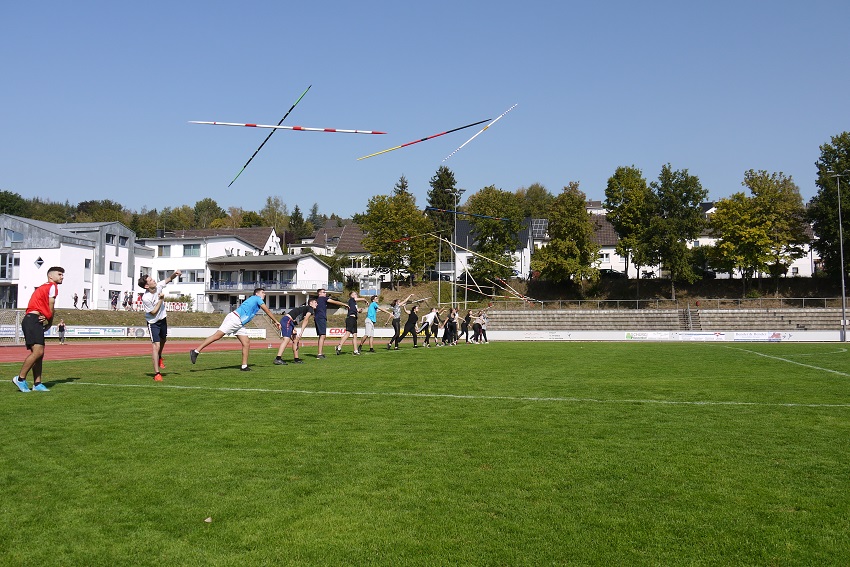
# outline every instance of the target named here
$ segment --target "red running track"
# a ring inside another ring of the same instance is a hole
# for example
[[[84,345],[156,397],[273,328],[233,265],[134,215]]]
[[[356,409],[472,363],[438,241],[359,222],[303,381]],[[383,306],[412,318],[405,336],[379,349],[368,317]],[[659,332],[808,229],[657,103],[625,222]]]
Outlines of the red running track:
[[[78,340],[61,345],[54,340],[48,340],[45,349],[44,361],[59,360],[94,359],[112,357],[151,356],[151,341],[104,341],[96,340]],[[171,356],[184,356],[188,361],[188,351],[203,341],[172,340],[167,342],[162,357],[167,360]],[[24,345],[0,347],[0,363],[23,362],[29,352]],[[223,339],[205,348],[203,352],[218,351],[241,351],[241,344],[235,339]],[[251,341],[251,349],[268,349],[269,343],[276,352],[281,340],[267,341],[258,339]],[[301,346],[315,346],[317,342],[302,341]]]

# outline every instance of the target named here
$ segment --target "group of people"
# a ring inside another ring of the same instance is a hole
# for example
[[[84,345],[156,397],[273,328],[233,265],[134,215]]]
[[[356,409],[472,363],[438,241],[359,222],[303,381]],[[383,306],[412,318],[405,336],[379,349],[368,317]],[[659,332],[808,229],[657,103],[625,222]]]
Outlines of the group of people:
[[[82,308],[87,309],[89,308],[88,301],[87,291],[84,290],[82,298],[82,303],[81,307],[78,307],[79,296],[74,292],[73,299],[73,305],[76,310]]]
[[[325,359],[324,346],[327,335],[327,305],[347,308],[345,330],[334,350],[340,356],[346,343],[350,338],[354,355],[359,355],[368,340],[369,352],[375,352],[374,343],[378,312],[386,313],[395,331],[386,348],[398,350],[400,342],[408,335],[412,336],[414,348],[418,348],[418,334],[425,331],[425,347],[430,347],[432,336],[436,346],[457,345],[462,338],[469,344],[486,343],[486,309],[474,316],[471,309],[461,318],[456,308],[451,308],[444,321],[441,317],[443,312],[434,307],[419,321],[419,301],[410,302],[413,293],[403,300],[394,300],[388,309],[380,307],[377,295],[367,299],[350,292],[347,304],[329,297],[326,290],[322,288],[302,306],[291,309],[278,321],[265,302],[265,288],[257,287],[250,298],[226,316],[217,331],[188,353],[193,366],[204,349],[227,335],[234,335],[242,345],[242,371],[251,371],[248,361],[250,349],[249,334],[245,327],[261,310],[272,319],[282,338],[274,364],[285,365],[283,355],[288,347],[293,351],[293,363],[304,363],[299,356],[299,342],[310,320],[314,322],[318,340],[317,359]],[[42,383],[42,363],[44,355],[45,332],[52,324],[58,287],[64,280],[64,269],[57,266],[47,270],[48,281],[36,289],[31,297],[21,325],[29,354],[26,358],[19,373],[11,380],[21,392],[30,392],[26,376],[32,370],[34,383],[32,390],[45,392],[50,390]],[[137,283],[142,288],[141,303],[152,343],[151,358],[155,381],[162,381],[162,371],[165,367],[163,353],[168,334],[164,288],[182,274],[177,269],[165,280],[158,282],[149,276],[141,276]],[[365,333],[358,344],[358,315],[366,310]],[[60,321],[60,343],[64,344],[65,321]],[[401,323],[402,313],[407,313],[407,320],[402,331]],[[76,308],[78,298],[75,292],[73,304]],[[83,305],[87,307],[87,298],[84,292]],[[441,328],[443,332],[440,342],[437,337]],[[133,298],[129,292],[124,298]],[[361,308],[360,302],[369,304]]]
[[[424,331],[424,347],[429,348],[433,336],[435,346],[457,345],[463,337],[465,344],[487,343],[486,329],[487,319],[486,308],[473,315],[473,310],[469,310],[462,318],[457,308],[452,307],[445,319],[441,318],[445,310],[438,310],[435,306],[419,320],[419,303],[413,303],[408,310],[406,306],[412,296],[408,296],[404,301],[394,300],[391,304],[392,314],[391,318],[394,334],[387,345],[388,350],[394,349],[398,351],[400,342],[410,334],[412,337],[414,348],[418,348],[418,334]],[[400,332],[402,311],[408,316],[404,326],[404,330]],[[442,337],[439,337],[439,329],[443,329]],[[474,335],[468,336],[471,328]]]

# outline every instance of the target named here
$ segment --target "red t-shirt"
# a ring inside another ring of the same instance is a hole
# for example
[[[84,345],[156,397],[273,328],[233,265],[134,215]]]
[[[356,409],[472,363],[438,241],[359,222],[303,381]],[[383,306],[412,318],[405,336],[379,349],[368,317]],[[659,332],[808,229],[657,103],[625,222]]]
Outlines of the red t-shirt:
[[[30,298],[27,308],[26,313],[30,313],[36,311],[40,313],[49,319],[52,318],[53,314],[50,304],[50,298],[55,298],[58,294],[58,285],[52,282],[49,282],[37,288]]]

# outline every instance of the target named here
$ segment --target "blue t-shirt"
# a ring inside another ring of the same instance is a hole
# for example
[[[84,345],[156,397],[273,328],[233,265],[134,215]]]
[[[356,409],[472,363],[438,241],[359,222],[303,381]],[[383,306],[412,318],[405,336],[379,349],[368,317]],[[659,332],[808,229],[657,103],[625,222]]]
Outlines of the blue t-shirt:
[[[244,325],[251,321],[264,303],[263,299],[257,295],[253,295],[242,303],[235,311],[240,318],[243,325]]]
[[[376,322],[377,318],[377,313],[379,305],[376,301],[372,301],[368,308],[367,314],[367,318],[371,320],[372,322]]]

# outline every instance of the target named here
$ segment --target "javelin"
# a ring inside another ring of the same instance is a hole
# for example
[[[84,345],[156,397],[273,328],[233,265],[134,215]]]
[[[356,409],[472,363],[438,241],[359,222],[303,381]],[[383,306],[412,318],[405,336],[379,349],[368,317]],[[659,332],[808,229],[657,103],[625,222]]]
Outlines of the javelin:
[[[218,125],[227,126],[238,126],[245,127],[264,128],[276,130],[280,129],[298,131],[328,132],[341,133],[366,134],[386,134],[386,132],[348,129],[323,128],[319,128],[296,126],[268,125],[248,123],[235,123],[223,122],[201,121],[188,121],[192,124]]]
[[[268,135],[249,159],[236,176],[228,185],[229,188],[247,167],[276,130],[272,129]],[[279,121],[278,126],[280,126],[303,97],[310,89],[312,85],[307,87],[307,88],[295,102],[286,113],[283,118]]]
[[[436,236],[436,234],[449,231],[446,228],[445,230],[435,231],[424,233],[419,234],[398,239],[387,241],[390,243],[398,243],[404,241],[410,240],[418,237],[427,236]]]
[[[356,159],[358,160],[362,160],[395,150],[421,142],[441,136],[486,122],[487,122],[491,119],[487,119],[480,121],[433,135],[390,148],[371,154]]]
[[[444,209],[433,207],[426,207],[425,210],[428,211],[432,211],[449,213],[475,217],[489,219],[505,221],[510,221],[513,219],[507,218],[498,217],[476,214],[468,213],[460,211]]]
[[[486,130],[496,122],[518,105],[514,103],[514,105],[488,124],[473,136],[442,160],[444,162],[447,160],[475,138]]]
[[[440,240],[450,245],[470,253],[475,256],[479,257],[503,267],[507,268],[512,270],[513,268],[490,258],[484,255],[464,247],[456,243],[453,243],[446,239],[440,237],[436,237]]]

